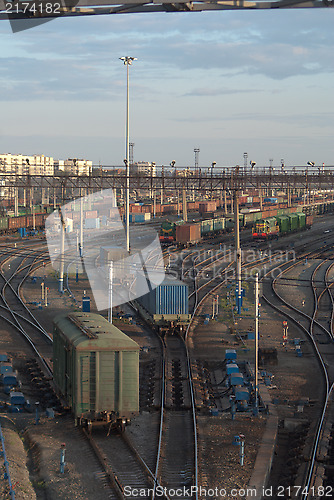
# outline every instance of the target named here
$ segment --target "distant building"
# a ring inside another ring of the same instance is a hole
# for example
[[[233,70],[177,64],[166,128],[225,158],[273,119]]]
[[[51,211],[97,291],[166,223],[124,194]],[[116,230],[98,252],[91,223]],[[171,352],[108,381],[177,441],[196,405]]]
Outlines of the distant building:
[[[20,154],[16,155],[10,154],[0,154],[0,172],[13,174],[20,175],[47,175],[54,176],[54,161],[52,157],[41,155],[24,155]]]
[[[155,177],[156,175],[156,166],[154,162],[150,163],[151,162],[137,162],[131,165],[130,166],[130,173],[137,175],[145,175]]]
[[[55,175],[60,174],[76,175],[81,176],[87,176],[91,175],[93,166],[92,161],[83,159],[79,159],[73,158],[74,159],[60,160],[55,160],[54,164],[55,168]]]

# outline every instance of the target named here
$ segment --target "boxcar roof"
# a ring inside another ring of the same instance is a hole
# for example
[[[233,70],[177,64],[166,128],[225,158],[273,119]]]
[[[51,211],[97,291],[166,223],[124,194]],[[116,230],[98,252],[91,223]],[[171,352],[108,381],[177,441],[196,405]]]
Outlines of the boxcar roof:
[[[120,330],[100,315],[92,313],[77,312],[69,315],[59,315],[54,319],[54,323],[72,345],[79,349],[114,350],[139,350],[139,345]],[[71,316],[73,320],[68,317]]]

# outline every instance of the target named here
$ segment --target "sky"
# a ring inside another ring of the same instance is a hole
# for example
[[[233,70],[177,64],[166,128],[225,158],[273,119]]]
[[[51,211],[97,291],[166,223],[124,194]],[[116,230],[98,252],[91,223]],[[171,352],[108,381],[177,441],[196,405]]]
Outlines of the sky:
[[[220,166],[243,165],[243,153],[248,152],[248,159],[266,167],[272,158],[274,167],[283,159],[286,165],[305,165],[307,161],[334,166],[334,49],[334,9],[289,9],[283,10],[194,13],[131,14],[74,18],[59,18],[29,30],[13,33],[8,21],[0,21],[0,153],[44,154],[56,158],[85,158],[102,165],[121,165],[125,155],[126,68],[118,57],[129,56],[138,58],[130,68],[130,139],[134,144],[134,161],[154,161],[158,165],[169,165],[173,159],[177,166],[194,166],[194,148],[200,148],[199,166],[208,166],[214,161]]]

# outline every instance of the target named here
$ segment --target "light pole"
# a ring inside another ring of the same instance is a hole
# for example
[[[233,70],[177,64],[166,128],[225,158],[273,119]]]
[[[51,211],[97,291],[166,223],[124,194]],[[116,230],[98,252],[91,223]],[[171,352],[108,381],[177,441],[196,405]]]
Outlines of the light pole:
[[[129,132],[129,67],[133,61],[137,60],[137,58],[126,56],[119,58],[124,64],[127,68],[127,81],[126,104],[126,156],[125,160],[126,170],[126,208],[125,212],[126,218],[126,248],[127,252],[130,252],[129,222],[129,192],[130,188],[129,177],[129,151],[130,147]]]
[[[243,155],[244,161],[244,175],[246,175],[247,168],[248,154],[246,151]]]
[[[216,164],[215,160],[214,162],[213,160],[211,167],[211,201],[213,198],[213,170]]]

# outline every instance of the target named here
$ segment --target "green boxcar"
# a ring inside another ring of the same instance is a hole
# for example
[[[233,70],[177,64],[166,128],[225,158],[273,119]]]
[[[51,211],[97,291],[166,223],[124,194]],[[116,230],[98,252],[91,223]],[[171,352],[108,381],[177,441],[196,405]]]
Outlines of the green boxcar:
[[[8,218],[6,217],[0,217],[0,231],[4,231],[8,229]]]
[[[221,218],[215,219],[213,221],[213,229],[215,232],[224,231],[225,227],[225,218],[223,217],[219,217]]]
[[[244,216],[244,224],[246,227],[253,226],[255,221],[261,219],[261,212],[251,212],[249,213],[245,213]]]
[[[298,228],[301,229],[305,228],[306,226],[306,215],[300,212],[296,212],[296,214],[298,217]]]
[[[283,215],[281,216],[277,216],[275,217],[279,226],[280,232],[281,233],[283,234],[289,232],[290,228],[290,225],[289,216]]]
[[[298,225],[299,219],[297,214],[289,214],[288,216],[290,223],[290,232],[298,230]]]
[[[213,230],[213,220],[205,220],[201,222],[201,236],[203,235],[207,235],[207,234],[212,232]]]
[[[56,317],[54,321],[53,354],[54,381],[60,392],[71,408],[75,417],[93,421],[100,418],[109,420],[113,422],[123,418],[128,418],[139,411],[139,346],[116,327],[100,315],[80,312]]]

